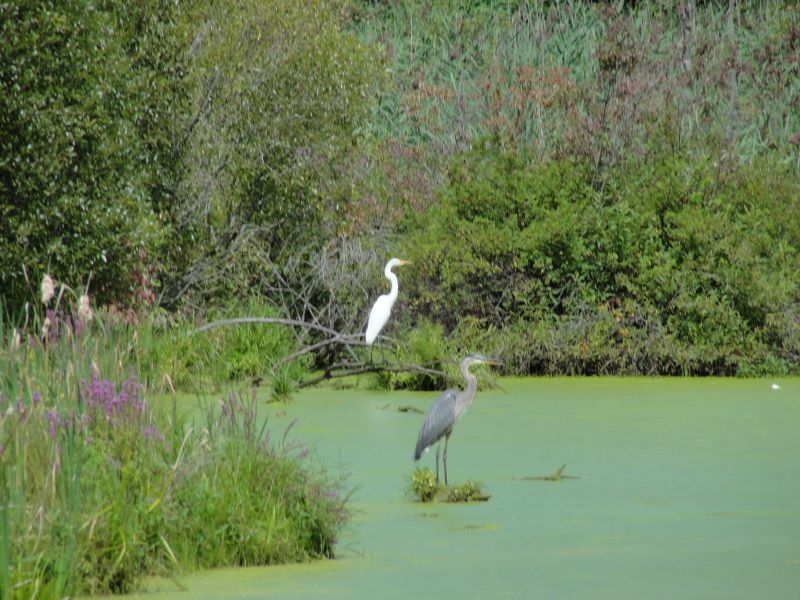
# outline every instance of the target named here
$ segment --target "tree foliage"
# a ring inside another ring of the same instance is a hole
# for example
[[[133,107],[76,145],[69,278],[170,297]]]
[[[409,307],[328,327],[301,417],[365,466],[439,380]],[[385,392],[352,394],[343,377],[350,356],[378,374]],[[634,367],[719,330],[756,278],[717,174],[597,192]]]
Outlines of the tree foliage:
[[[187,23],[192,35],[185,83],[191,95],[191,113],[185,125],[181,180],[169,214],[172,229],[178,236],[166,250],[175,269],[166,274],[169,300],[177,300],[186,290],[217,294],[248,286],[273,258],[284,257],[305,248],[310,240],[318,248],[326,242],[330,221],[323,218],[343,209],[346,198],[337,197],[337,183],[344,158],[357,139],[369,106],[368,92],[376,81],[378,65],[364,45],[342,30],[341,2],[322,0],[299,3],[251,0],[237,3],[235,12],[227,3],[201,3],[187,14]]]
[[[147,56],[152,46],[143,17],[168,14],[170,3],[155,1],[129,8],[118,2],[100,3],[69,0],[57,3],[41,2],[16,2],[0,5],[0,196],[0,286],[12,305],[25,297],[24,265],[33,273],[52,272],[59,280],[87,281],[91,273],[94,289],[103,300],[125,297],[133,286],[141,251],[159,236],[160,226],[150,204],[149,187],[159,176],[159,157],[151,152],[147,125],[159,121],[157,98],[165,96],[157,80],[158,69]]]
[[[536,346],[526,336],[541,326],[559,338],[572,363],[564,369],[575,372],[668,372],[729,373],[769,359],[797,363],[800,348],[798,334],[800,291],[797,205],[800,188],[790,172],[771,162],[739,167],[727,174],[713,159],[695,160],[668,150],[655,151],[647,159],[613,168],[603,189],[592,186],[592,167],[572,162],[531,163],[488,144],[456,160],[440,200],[424,215],[408,222],[406,253],[418,266],[404,279],[416,313],[446,324],[450,332],[476,318],[486,327],[522,333],[515,341]],[[529,362],[538,352],[531,346],[524,361],[516,365],[517,370],[550,370]],[[553,349],[547,360],[557,359]]]

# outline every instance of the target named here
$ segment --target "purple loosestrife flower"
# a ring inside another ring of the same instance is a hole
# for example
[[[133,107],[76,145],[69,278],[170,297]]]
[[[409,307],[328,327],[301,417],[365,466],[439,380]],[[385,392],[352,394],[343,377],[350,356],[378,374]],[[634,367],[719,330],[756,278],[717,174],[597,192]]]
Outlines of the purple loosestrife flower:
[[[41,399],[41,394],[39,391],[35,391],[32,393],[31,400],[32,406],[35,407],[40,403]]]
[[[148,426],[143,429],[142,433],[146,441],[154,441],[163,442],[165,438],[164,438],[163,434],[159,431],[157,427],[153,426]]]
[[[128,378],[123,382],[120,396],[125,395],[126,400],[130,402],[130,404],[134,411],[141,413],[145,412],[146,404],[141,395],[141,386],[138,382],[133,374],[130,374]]]
[[[46,410],[46,416],[48,423],[48,428],[49,434],[52,439],[55,439],[57,432],[58,428],[61,424],[61,417],[58,412],[54,411]]]

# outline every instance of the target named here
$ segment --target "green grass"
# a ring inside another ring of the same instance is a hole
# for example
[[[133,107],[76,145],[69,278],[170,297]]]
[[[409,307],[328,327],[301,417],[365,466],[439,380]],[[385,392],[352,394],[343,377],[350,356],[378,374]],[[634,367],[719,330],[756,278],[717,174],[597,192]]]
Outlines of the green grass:
[[[187,361],[192,355],[172,345],[177,337],[196,342],[187,335],[188,327],[169,330],[146,320],[126,325],[102,312],[94,322],[81,322],[66,301],[50,313],[30,312],[28,320],[0,321],[0,356],[4,365],[0,393],[0,598],[59,598],[88,593],[122,593],[137,589],[146,575],[168,575],[202,567],[283,563],[333,556],[337,535],[349,517],[343,479],[329,476],[312,450],[294,443],[286,429],[274,440],[264,416],[259,414],[255,393],[228,392],[221,401],[208,403],[199,418],[193,419],[153,390],[167,388],[166,379],[181,381],[173,369],[181,360],[188,373],[203,363]],[[45,315],[50,319],[49,333],[43,339],[40,334]]]

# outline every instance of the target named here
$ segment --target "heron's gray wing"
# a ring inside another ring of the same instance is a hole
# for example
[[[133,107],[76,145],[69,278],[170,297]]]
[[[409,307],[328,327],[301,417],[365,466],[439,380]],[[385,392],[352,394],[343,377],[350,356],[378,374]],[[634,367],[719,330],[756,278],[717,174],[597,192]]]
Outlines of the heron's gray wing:
[[[433,444],[452,429],[455,422],[456,389],[447,389],[439,396],[431,408],[430,408],[420,429],[414,455],[415,460],[419,460],[422,453],[425,449]]]

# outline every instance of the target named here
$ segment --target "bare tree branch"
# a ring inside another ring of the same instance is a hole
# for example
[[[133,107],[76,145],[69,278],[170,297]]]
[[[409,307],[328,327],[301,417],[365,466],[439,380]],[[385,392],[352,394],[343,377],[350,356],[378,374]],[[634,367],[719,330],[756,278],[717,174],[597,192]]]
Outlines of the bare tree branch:
[[[408,363],[349,363],[333,365],[327,369],[319,376],[298,383],[297,387],[301,389],[307,387],[314,385],[326,380],[368,373],[389,372],[410,372],[441,377],[449,379],[448,374],[442,371]]]
[[[287,325],[320,331],[329,335],[326,339],[303,347],[281,359],[274,366],[279,367],[307,354],[329,345],[342,345],[351,358],[353,362],[340,362],[329,365],[321,375],[298,383],[298,388],[308,387],[329,379],[338,378],[368,373],[387,372],[407,372],[423,374],[448,380],[450,376],[443,371],[412,363],[394,362],[367,363],[359,359],[353,350],[353,346],[366,346],[361,334],[341,333],[327,327],[314,323],[292,319],[273,317],[241,317],[216,320],[197,328],[192,334],[200,333],[221,326],[259,323]],[[397,347],[397,342],[390,338],[383,338],[383,341]]]

